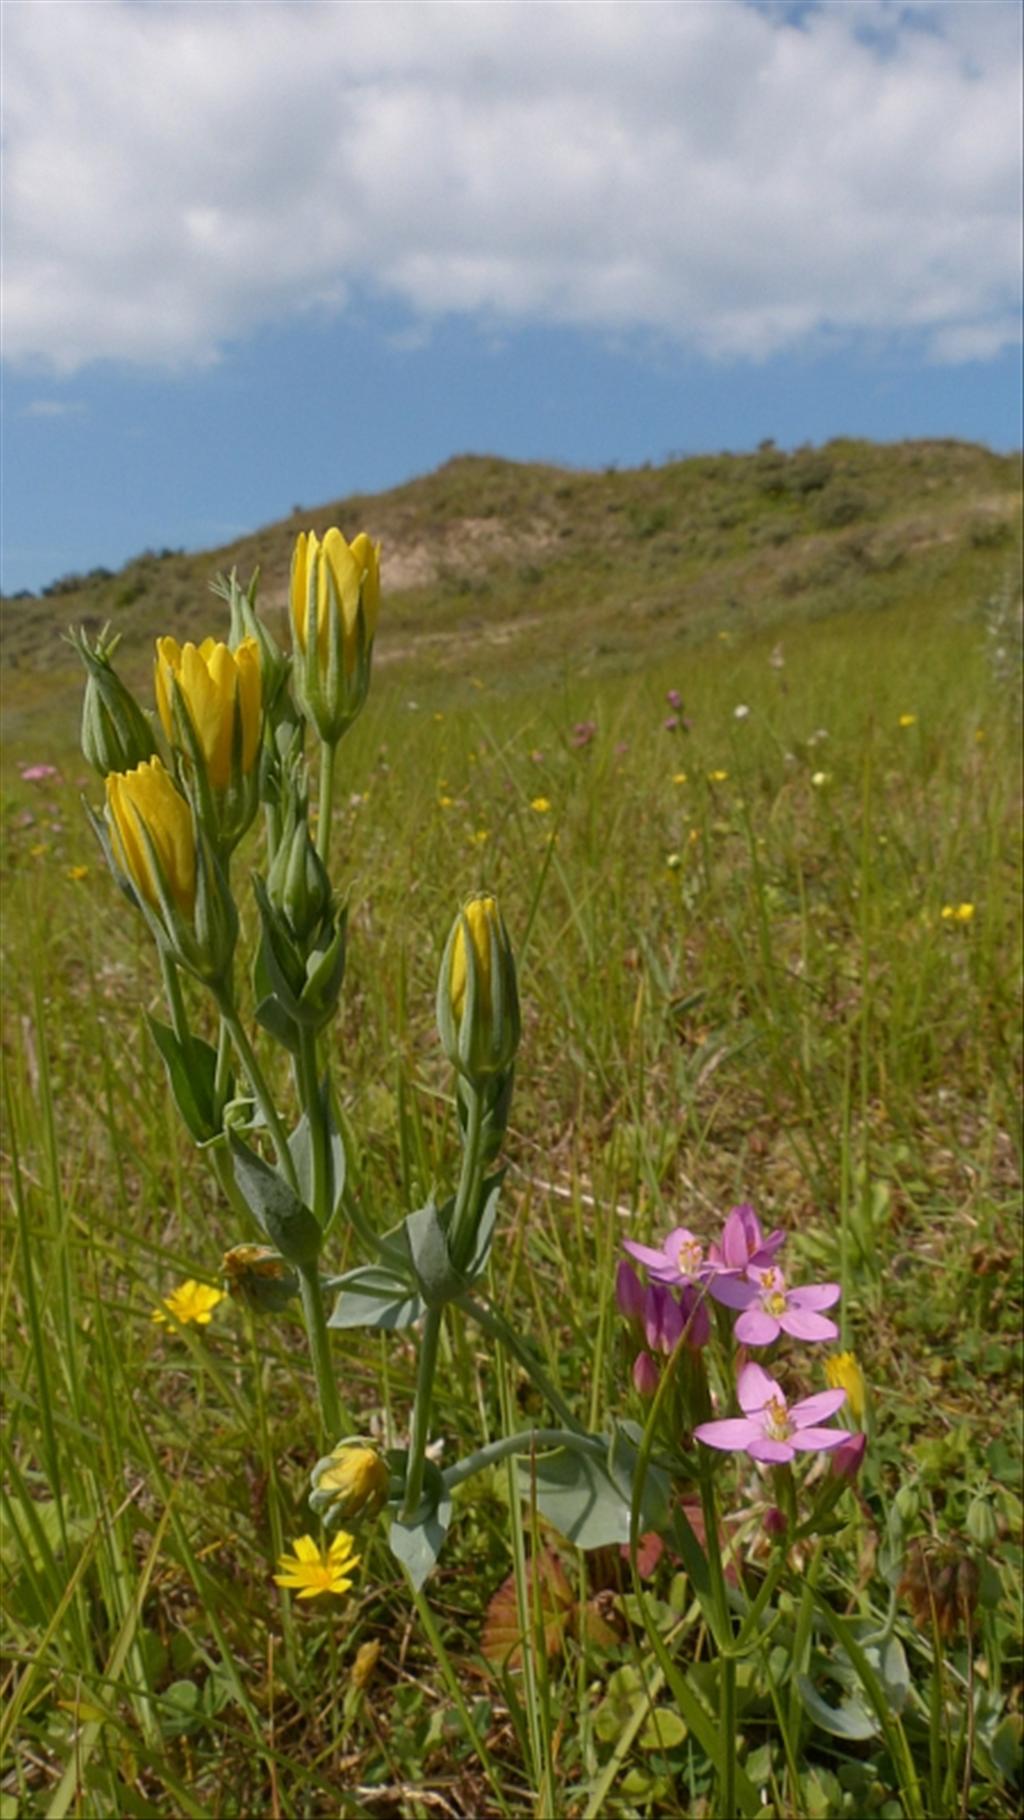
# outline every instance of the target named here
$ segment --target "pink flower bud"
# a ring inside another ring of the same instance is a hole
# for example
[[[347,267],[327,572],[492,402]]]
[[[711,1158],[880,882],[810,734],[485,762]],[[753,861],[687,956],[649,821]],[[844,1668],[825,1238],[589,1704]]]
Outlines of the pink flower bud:
[[[615,1298],[620,1313],[630,1320],[639,1320],[643,1318],[645,1294],[639,1278],[630,1264],[623,1259],[617,1266],[615,1289]]]
[[[773,1539],[785,1535],[788,1525],[784,1514],[778,1507],[772,1506],[766,1510],[763,1520],[764,1533]]]
[[[849,1435],[832,1453],[830,1463],[830,1475],[852,1483],[858,1476],[866,1448],[866,1436],[862,1433]]]
[[[650,1398],[656,1394],[659,1382],[659,1370],[656,1362],[648,1352],[640,1352],[634,1362],[632,1375],[635,1388],[642,1397]]]

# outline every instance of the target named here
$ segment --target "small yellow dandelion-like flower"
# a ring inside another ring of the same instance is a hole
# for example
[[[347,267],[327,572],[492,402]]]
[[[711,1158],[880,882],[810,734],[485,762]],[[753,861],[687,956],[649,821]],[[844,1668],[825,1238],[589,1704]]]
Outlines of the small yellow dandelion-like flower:
[[[538,814],[544,815],[551,812],[552,806],[550,800],[543,796],[539,796],[531,800],[530,804],[531,810]]]
[[[447,809],[453,806],[453,798],[449,795],[443,794],[438,797],[438,806],[442,809]]]
[[[866,1405],[866,1383],[855,1354],[849,1350],[825,1359],[825,1375],[830,1388],[842,1388],[846,1393],[848,1410],[859,1427],[863,1422]]]
[[[70,881],[79,882],[85,879],[89,876],[89,868],[85,865],[74,865],[66,868],[66,876]]]
[[[975,904],[968,902],[963,902],[957,905],[948,904],[942,907],[941,914],[942,920],[963,925],[969,924],[973,919],[975,912]]]
[[[829,773],[822,771],[817,771],[812,775],[811,780],[812,787],[819,789],[825,786],[829,779]]]
[[[442,722],[445,717],[443,711],[435,711],[433,717],[436,722]]]
[[[687,774],[682,771],[673,774],[672,780],[675,785],[684,785],[687,781]]]
[[[688,836],[688,841],[690,845],[695,845],[699,842],[700,836],[699,830],[695,827],[690,829]]]
[[[352,1572],[362,1558],[354,1553],[354,1538],[345,1531],[339,1531],[327,1548],[323,1548],[309,1535],[302,1536],[294,1543],[291,1554],[282,1554],[277,1563],[279,1572],[273,1576],[276,1584],[295,1592],[300,1599],[309,1599],[324,1595],[342,1596],[352,1585]]]
[[[898,725],[902,728],[908,728],[916,724],[917,718],[916,714],[910,713],[904,713],[899,716]]]
[[[986,735],[984,728],[978,728],[975,732],[974,737],[976,742],[984,742]]]
[[[677,852],[671,852],[666,857],[665,863],[668,870],[673,871],[678,870],[682,863],[681,855]]]
[[[490,836],[489,831],[485,829],[477,829],[471,837],[474,844],[483,845],[489,840]]]
[[[225,1292],[221,1289],[202,1284],[190,1278],[164,1298],[161,1306],[152,1313],[154,1323],[168,1325],[209,1324],[213,1311],[225,1297]]]
[[[727,770],[719,769],[708,772],[708,779],[713,783],[722,783],[728,780],[729,774]]]
[[[37,859],[42,857],[47,853],[48,848],[46,843],[36,843],[29,849],[30,857]]]

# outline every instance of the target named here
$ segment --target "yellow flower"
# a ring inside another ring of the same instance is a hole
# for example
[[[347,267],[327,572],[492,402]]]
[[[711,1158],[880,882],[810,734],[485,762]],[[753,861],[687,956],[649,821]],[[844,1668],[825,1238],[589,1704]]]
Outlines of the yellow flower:
[[[30,857],[38,859],[44,856],[48,850],[47,843],[35,843],[29,850]]]
[[[330,1519],[356,1521],[363,1517],[371,1519],[382,1509],[387,1500],[390,1484],[390,1472],[386,1462],[374,1447],[352,1440],[340,1443],[331,1454],[318,1462],[312,1473],[310,1503],[313,1510],[330,1524]]]
[[[538,796],[532,800],[530,806],[533,811],[539,814],[545,814],[550,813],[552,806],[550,800],[542,796]]]
[[[904,713],[899,716],[898,725],[902,728],[908,728],[916,724],[917,718],[916,714],[908,713]]]
[[[829,773],[822,771],[817,771],[812,775],[811,780],[812,787],[819,789],[823,787],[829,780]]]
[[[87,878],[89,874],[89,868],[84,865],[76,865],[66,868],[66,876],[70,881],[78,882]]]
[[[729,774],[727,770],[713,770],[707,774],[710,781],[714,783],[722,783],[728,780]]]
[[[681,857],[678,852],[671,852],[666,857],[666,866],[671,872],[679,869],[682,863]]]
[[[168,740],[177,747],[182,744],[174,713],[175,682],[204,760],[208,779],[213,789],[226,790],[231,782],[236,720],[240,720],[241,771],[248,777],[259,751],[262,713],[262,689],[259,645],[254,637],[243,638],[236,651],[207,637],[198,647],[189,641],[182,649],[173,637],[161,637],[156,642],[155,691],[160,718]]]
[[[942,920],[951,921],[963,925],[969,924],[973,919],[975,912],[975,904],[968,902],[963,902],[958,905],[944,905],[941,911]]]
[[[453,924],[441,965],[437,1006],[439,1031],[450,1062],[471,1080],[503,1073],[511,1064],[521,1032],[514,957],[497,901],[490,893],[481,893],[468,901]]]
[[[352,1536],[343,1531],[337,1534],[327,1548],[321,1548],[312,1537],[304,1535],[294,1543],[292,1553],[282,1555],[278,1561],[279,1572],[274,1576],[275,1583],[297,1593],[299,1598],[310,1599],[325,1594],[341,1596],[353,1585],[351,1574],[362,1558],[354,1553],[354,1541]]]
[[[293,624],[300,650],[307,651],[310,582],[316,566],[316,618],[317,644],[321,665],[326,667],[329,653],[330,596],[335,593],[342,618],[344,667],[349,675],[355,670],[358,648],[358,614],[362,598],[366,643],[371,643],[376,632],[380,596],[379,563],[380,546],[361,531],[349,546],[338,527],[330,527],[321,543],[314,532],[300,533],[295,546],[291,575],[290,600]]]
[[[825,1375],[830,1388],[843,1388],[846,1393],[848,1410],[858,1426],[862,1425],[866,1407],[866,1386],[864,1376],[854,1353],[847,1351],[831,1356],[825,1360]]]
[[[489,840],[490,836],[489,831],[485,829],[479,829],[472,834],[471,839],[476,844],[483,845]]]
[[[106,780],[107,803],[116,859],[129,879],[153,909],[160,909],[159,893],[145,837],[149,840],[174,902],[185,916],[191,916],[195,904],[196,882],[195,834],[191,809],[158,757],[126,773],[108,773]]]
[[[450,795],[442,794],[438,800],[438,806],[443,809],[447,809],[453,806],[453,799]]]
[[[685,784],[687,781],[687,774],[681,771],[674,774],[672,780],[674,784],[679,785]]]
[[[163,1299],[163,1305],[154,1311],[151,1318],[157,1324],[171,1325],[175,1323],[182,1325],[194,1324],[205,1325],[210,1323],[213,1311],[226,1296],[223,1290],[200,1284],[195,1279],[188,1279]]]

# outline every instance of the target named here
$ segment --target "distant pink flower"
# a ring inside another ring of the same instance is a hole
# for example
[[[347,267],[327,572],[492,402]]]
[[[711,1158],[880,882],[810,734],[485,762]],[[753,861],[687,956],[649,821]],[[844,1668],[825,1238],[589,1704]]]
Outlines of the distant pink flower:
[[[570,740],[571,746],[577,749],[583,748],[591,743],[595,736],[597,731],[596,723],[589,721],[584,721],[575,724]]]
[[[819,1312],[835,1304],[841,1295],[840,1285],[834,1283],[787,1289],[782,1274],[774,1264],[761,1267],[751,1265],[741,1277],[722,1272],[711,1279],[710,1292],[720,1304],[742,1311],[734,1329],[736,1339],[746,1345],[761,1346],[771,1344],[783,1331],[802,1341],[820,1341],[838,1338],[838,1326]]]
[[[666,693],[666,700],[670,708],[677,713],[681,711],[683,704],[682,696],[679,690],[675,688],[670,688]]]
[[[743,1451],[756,1461],[774,1464],[790,1464],[798,1452],[834,1451],[850,1438],[844,1430],[817,1426],[835,1414],[845,1400],[846,1391],[830,1390],[812,1395],[788,1408],[780,1387],[761,1367],[751,1362],[742,1369],[737,1384],[737,1397],[745,1415],[701,1424],[694,1430],[696,1437],[712,1448],[725,1451]]]
[[[677,715],[670,715],[664,719],[663,725],[665,730],[672,732],[678,729],[680,723]]]
[[[647,1269],[648,1273],[655,1281],[673,1284],[680,1284],[698,1281],[707,1273],[707,1264],[703,1245],[690,1230],[684,1227],[677,1227],[670,1232],[662,1248],[654,1248],[635,1241],[624,1240],[625,1249]]]
[[[614,756],[620,758],[625,756],[630,750],[629,742],[618,742],[614,749]]]
[[[59,773],[56,766],[46,763],[39,763],[22,767],[20,773],[22,780],[28,782],[44,782],[58,777]]]

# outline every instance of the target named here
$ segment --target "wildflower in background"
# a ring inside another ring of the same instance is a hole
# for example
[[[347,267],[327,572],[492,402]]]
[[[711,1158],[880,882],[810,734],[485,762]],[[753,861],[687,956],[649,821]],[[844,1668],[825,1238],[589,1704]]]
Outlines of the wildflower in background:
[[[779,643],[773,649],[768,658],[769,665],[776,671],[780,671],[784,668],[785,662],[783,645]]]
[[[342,1440],[329,1454],[316,1463],[311,1476],[310,1505],[329,1529],[339,1522],[369,1520],[377,1515],[387,1501],[390,1485],[390,1473],[387,1463],[379,1452],[360,1438]]]
[[[834,1283],[787,1289],[782,1274],[774,1264],[764,1267],[750,1266],[742,1277],[721,1273],[710,1280],[711,1295],[721,1304],[741,1311],[734,1328],[735,1338],[744,1345],[762,1346],[771,1344],[783,1331],[795,1338],[809,1342],[838,1338],[838,1327],[819,1311],[837,1302],[841,1293],[840,1285]]]
[[[683,700],[680,691],[675,688],[670,688],[666,693],[666,700],[670,708],[676,713],[681,712],[683,705]]]
[[[438,797],[438,806],[442,809],[447,809],[453,806],[454,799],[449,795],[443,794]]]
[[[666,856],[666,866],[669,871],[674,871],[679,869],[683,863],[680,855],[677,851],[673,851]]]
[[[41,842],[33,845],[29,850],[30,857],[37,859],[45,856],[48,850],[47,844]]]
[[[832,1451],[849,1438],[845,1430],[820,1427],[844,1404],[846,1393],[841,1388],[820,1392],[789,1407],[778,1384],[755,1363],[748,1363],[740,1373],[736,1392],[744,1416],[702,1423],[694,1431],[697,1438],[714,1449],[745,1452],[756,1461],[775,1464],[790,1464],[798,1452]]]
[[[210,1323],[214,1309],[225,1299],[225,1291],[188,1279],[164,1298],[161,1306],[153,1312],[151,1319],[155,1324],[170,1325],[176,1323],[183,1326],[191,1324],[206,1325]]]
[[[825,1359],[825,1374],[829,1387],[845,1389],[847,1396],[847,1410],[859,1427],[863,1422],[866,1409],[866,1386],[864,1377],[854,1352],[844,1351]]]
[[[673,774],[672,782],[677,785],[684,785],[687,781],[687,774],[682,771]]]
[[[84,865],[74,865],[66,868],[66,876],[70,881],[77,882],[85,880],[89,875],[89,868]]]
[[[471,836],[471,841],[475,844],[481,845],[486,844],[490,837],[490,830],[482,829],[477,829]]]
[[[917,719],[917,715],[912,713],[904,713],[899,716],[898,725],[902,728],[909,728],[916,724]]]
[[[748,705],[744,704],[738,704],[733,711],[734,718],[741,721],[749,717],[751,711]]]
[[[57,778],[59,774],[57,767],[48,763],[38,763],[22,767],[20,773],[23,782],[42,782]]]
[[[342,1596],[353,1584],[352,1573],[362,1558],[354,1553],[354,1537],[341,1530],[326,1548],[321,1548],[313,1538],[307,1535],[300,1537],[293,1545],[292,1553],[282,1555],[277,1562],[279,1572],[273,1577],[277,1585],[297,1593],[298,1598],[310,1599],[324,1594]]]
[[[616,742],[614,749],[614,756],[617,758],[622,758],[628,754],[630,750],[629,742],[625,741]]]
[[[441,1040],[452,1066],[473,1082],[502,1074],[511,1066],[519,1040],[520,1020],[515,961],[496,897],[485,891],[470,899],[454,921],[442,961],[437,992],[437,1017]]]
[[[543,764],[545,756],[544,753],[540,748],[535,748],[529,754],[530,760],[535,764]]]
[[[817,771],[812,776],[810,780],[813,788],[819,789],[825,786],[829,779],[829,774],[823,771]]]
[[[183,915],[190,918],[196,902],[196,844],[192,811],[186,799],[178,789],[158,756],[127,773],[109,773],[106,779],[108,820],[115,859],[132,884],[154,911],[161,908],[160,882],[153,866],[159,867],[173,900]]]
[[[663,726],[666,731],[673,732],[678,729],[680,723],[678,716],[670,715],[664,719]]]
[[[550,800],[542,796],[538,796],[531,801],[530,806],[533,811],[538,814],[547,814],[551,812],[552,806]]]
[[[728,780],[729,774],[727,770],[721,769],[709,771],[708,776],[709,780],[713,783],[722,783]]]
[[[207,637],[198,647],[189,641],[182,648],[172,636],[156,640],[155,689],[158,711],[168,741],[196,762],[200,756],[207,780],[214,791],[224,792],[231,784],[236,761],[245,777],[252,771],[259,749],[262,726],[262,690],[259,646],[255,637],[243,637],[236,650]]]
[[[570,739],[570,745],[575,749],[582,749],[591,743],[596,735],[597,730],[596,723],[589,721],[584,721],[575,724]]]
[[[941,911],[942,920],[963,925],[970,923],[973,919],[975,911],[974,903],[964,902],[957,905],[944,905]]]

